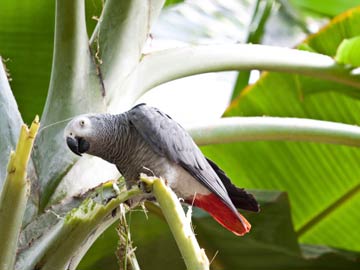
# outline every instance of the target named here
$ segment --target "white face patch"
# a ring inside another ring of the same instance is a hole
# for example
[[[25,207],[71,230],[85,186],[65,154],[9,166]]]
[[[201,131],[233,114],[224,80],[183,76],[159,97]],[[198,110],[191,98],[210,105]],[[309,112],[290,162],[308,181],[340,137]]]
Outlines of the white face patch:
[[[86,137],[90,135],[92,130],[92,124],[88,116],[89,115],[81,115],[76,117],[68,123],[64,131],[64,136],[65,138],[69,137],[73,138],[78,137]]]

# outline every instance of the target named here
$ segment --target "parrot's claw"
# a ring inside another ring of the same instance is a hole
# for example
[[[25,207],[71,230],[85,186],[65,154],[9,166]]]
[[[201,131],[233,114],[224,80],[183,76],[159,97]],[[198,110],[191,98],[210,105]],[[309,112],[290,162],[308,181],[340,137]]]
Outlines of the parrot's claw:
[[[138,183],[138,187],[145,193],[151,193],[152,191],[152,187],[144,182],[140,180]]]

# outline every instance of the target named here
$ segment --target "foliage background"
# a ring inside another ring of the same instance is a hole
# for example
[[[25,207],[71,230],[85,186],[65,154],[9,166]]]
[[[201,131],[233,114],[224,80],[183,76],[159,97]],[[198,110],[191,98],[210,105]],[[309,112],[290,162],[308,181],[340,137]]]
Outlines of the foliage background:
[[[359,171],[357,164],[359,159],[358,149],[353,147],[308,143],[280,142],[246,142],[202,147],[204,153],[218,163],[238,186],[265,191],[254,191],[262,203],[262,214],[249,216],[254,228],[252,234],[240,239],[223,230],[204,213],[199,210],[195,214],[194,226],[200,242],[211,258],[218,252],[212,264],[213,269],[234,269],[239,267],[266,268],[271,261],[273,267],[286,269],[298,267],[313,269],[345,267],[358,268],[360,245],[360,235],[357,229],[360,220]],[[152,50],[158,39],[174,39],[193,44],[215,42],[251,42],[292,47],[337,15],[358,4],[357,1],[330,1],[325,5],[320,1],[293,0],[288,3],[281,1],[231,1],[229,5],[210,0],[211,8],[200,1],[189,1],[165,10],[154,30]],[[53,1],[27,0],[17,1],[3,0],[0,9],[0,54],[6,61],[11,80],[11,86],[24,121],[29,123],[35,114],[40,114],[44,106],[50,78],[53,44],[54,14],[55,6]],[[304,76],[273,73],[264,73],[256,84],[246,87],[249,75],[244,72],[237,78],[237,74],[223,75],[222,80],[235,81],[236,94],[224,116],[277,116],[310,118],[359,125],[358,109],[359,105],[357,88]],[[183,269],[183,263],[165,222],[155,208],[146,220],[141,210],[131,213],[129,220],[140,263],[146,269],[156,268],[160,265],[174,269]],[[321,31],[305,40],[306,48],[335,57],[337,47],[344,38],[359,36],[360,10],[354,9],[342,15]],[[117,261],[114,255],[118,239],[113,225],[97,242],[78,269],[116,269]],[[205,85],[195,91],[202,91],[202,100],[196,99],[191,108],[195,113],[200,108],[221,111],[225,110],[224,105],[211,102]],[[86,1],[87,26],[89,35],[93,31],[96,21],[91,17],[100,15],[102,2]],[[172,85],[168,85],[150,100],[157,100],[161,94],[164,101],[153,105],[173,104],[178,102],[170,98]],[[258,13],[254,12],[257,2],[264,6]],[[230,100],[232,88],[223,94]],[[265,21],[263,26],[255,16]],[[164,92],[169,92],[168,98],[164,97]],[[191,19],[195,15],[202,20]],[[185,96],[190,96],[193,88]],[[234,10],[241,11],[240,16]],[[271,15],[266,16],[267,9]]]

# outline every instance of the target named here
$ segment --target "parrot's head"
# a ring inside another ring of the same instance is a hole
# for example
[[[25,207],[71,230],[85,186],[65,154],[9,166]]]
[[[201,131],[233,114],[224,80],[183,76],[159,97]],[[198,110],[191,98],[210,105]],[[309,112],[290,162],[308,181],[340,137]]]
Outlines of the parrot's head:
[[[66,127],[64,132],[64,136],[67,144],[71,151],[76,154],[80,156],[84,153],[89,153],[91,154],[96,146],[95,144],[98,133],[102,128],[102,119],[101,115],[93,114],[85,114],[76,117],[69,122]]]

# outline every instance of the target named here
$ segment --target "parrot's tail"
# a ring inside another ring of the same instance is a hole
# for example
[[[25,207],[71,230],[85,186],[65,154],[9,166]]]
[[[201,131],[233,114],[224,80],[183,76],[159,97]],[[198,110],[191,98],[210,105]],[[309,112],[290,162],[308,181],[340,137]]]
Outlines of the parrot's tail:
[[[230,180],[222,169],[219,168],[214,162],[207,158],[208,163],[209,163],[212,168],[216,173],[224,185],[231,200],[235,207],[238,208],[246,210],[255,212],[259,212],[260,210],[259,204],[257,202],[253,195],[245,191],[244,189],[236,187]]]
[[[212,193],[207,195],[196,194],[193,200],[193,205],[202,209],[206,211],[219,223],[224,227],[236,235],[241,236],[249,232],[251,228],[251,224],[239,213],[234,213],[234,211],[222,201],[219,197]]]

